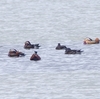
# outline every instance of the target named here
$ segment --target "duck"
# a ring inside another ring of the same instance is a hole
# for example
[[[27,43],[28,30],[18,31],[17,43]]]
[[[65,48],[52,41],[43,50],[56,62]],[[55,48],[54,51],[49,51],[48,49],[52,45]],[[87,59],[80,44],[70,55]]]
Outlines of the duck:
[[[83,42],[85,44],[99,44],[100,41],[99,38],[95,38],[94,40],[90,38],[85,38]]]
[[[56,50],[66,49],[66,46],[65,45],[61,45],[59,42],[56,48]]]
[[[31,60],[37,61],[42,59],[41,58],[37,53],[37,51],[34,51],[34,54],[30,57],[30,61]]]
[[[22,52],[18,51],[15,49],[10,49],[8,53],[8,56],[11,57],[17,57],[24,56],[26,55]]]
[[[31,44],[30,41],[26,41],[24,45],[24,48],[27,49],[31,49],[31,48],[35,49],[39,49],[40,45],[38,44]]]
[[[65,50],[65,54],[80,54],[84,51],[79,50],[75,50],[70,48],[66,48]]]

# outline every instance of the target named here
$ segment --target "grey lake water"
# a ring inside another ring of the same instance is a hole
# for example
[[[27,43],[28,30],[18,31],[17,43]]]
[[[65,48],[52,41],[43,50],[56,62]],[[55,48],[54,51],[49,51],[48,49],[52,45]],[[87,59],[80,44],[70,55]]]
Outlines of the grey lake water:
[[[94,39],[97,37],[100,38],[100,0],[0,0],[0,99],[100,99],[100,44],[86,45],[83,44],[84,39],[87,37]],[[82,54],[76,55],[66,55],[64,50],[54,50],[58,43],[60,43],[72,49],[80,49],[83,51]],[[16,49],[26,54],[25,57],[12,58],[8,56],[9,49]],[[34,44],[39,43],[41,47],[38,49],[32,49],[28,50],[24,49],[24,44],[27,40]],[[42,59],[39,61],[30,61],[30,57],[36,50]]]

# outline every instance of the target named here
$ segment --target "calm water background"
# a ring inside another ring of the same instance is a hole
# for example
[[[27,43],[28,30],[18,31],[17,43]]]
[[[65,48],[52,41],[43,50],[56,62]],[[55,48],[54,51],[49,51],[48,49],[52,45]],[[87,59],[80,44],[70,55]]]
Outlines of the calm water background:
[[[96,37],[100,38],[100,0],[0,0],[0,99],[58,99],[100,99],[100,60],[99,62],[100,56],[100,44],[92,45],[84,45],[83,42],[84,38],[89,37],[95,39]],[[35,49],[27,50],[23,49],[24,43],[24,42],[28,40],[32,43],[39,43],[41,46],[41,48],[36,50],[40,56],[41,56],[42,60],[37,62],[31,61],[29,60],[30,56],[34,53]],[[59,51],[55,50],[55,48],[59,42],[64,45],[73,49],[82,49],[84,52],[80,55],[65,55],[63,50]],[[25,53],[26,55],[25,57],[13,58],[8,57],[8,50],[14,48]]]

